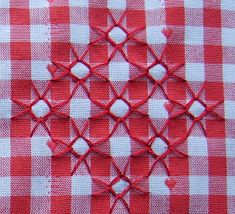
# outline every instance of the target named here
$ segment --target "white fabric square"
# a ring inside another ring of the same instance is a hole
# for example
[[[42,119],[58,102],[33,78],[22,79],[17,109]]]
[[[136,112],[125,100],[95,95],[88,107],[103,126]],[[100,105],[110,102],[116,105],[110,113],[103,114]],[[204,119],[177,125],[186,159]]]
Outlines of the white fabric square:
[[[203,45],[204,42],[203,29],[202,27],[188,26],[186,26],[185,29],[185,44],[194,45]]]
[[[30,8],[40,8],[49,7],[49,1],[47,0],[39,0],[41,1],[37,0],[30,0],[29,2]]]
[[[3,118],[11,118],[11,105],[12,103],[10,99],[0,99],[0,119]]]
[[[185,67],[186,73],[186,79],[189,81],[204,81],[205,79],[204,64],[200,63],[186,63]]]
[[[111,152],[112,156],[129,156],[131,153],[130,138],[128,137],[112,137],[111,139],[110,137],[110,142]]]
[[[221,0],[221,7],[223,10],[234,11],[235,9],[235,7],[234,0]]]
[[[50,62],[48,61],[39,61],[33,60],[35,61],[31,61],[31,76],[32,80],[49,80],[51,79],[51,75],[47,68],[47,67]]]
[[[78,175],[80,176],[73,176],[72,179],[72,195],[90,195],[92,192],[92,181],[90,176],[82,175]]]
[[[235,139],[229,138],[227,138],[226,141],[226,153],[228,157],[235,157]]]
[[[234,83],[235,81],[235,64],[223,64],[223,81],[227,83]]]
[[[123,62],[110,62],[109,65],[109,76],[111,81],[125,81],[129,80],[129,63]]]
[[[7,25],[0,25],[0,33],[1,31],[0,36],[0,43],[5,43],[10,42],[10,26],[9,24]],[[0,4],[1,5],[1,2]],[[1,9],[1,6],[0,7]]]
[[[208,155],[208,151],[207,140],[205,137],[189,137],[188,140],[188,149],[189,155],[194,156],[206,156]]]
[[[32,177],[31,178],[31,195],[34,196],[50,196],[51,192],[51,181],[50,177],[42,176],[34,176]]]
[[[39,42],[37,43],[49,42],[50,40],[50,29],[49,25],[30,25],[30,34],[31,42]]]
[[[0,197],[7,197],[11,196],[11,178],[9,177],[0,177]]]
[[[208,186],[209,180],[207,176],[189,176],[189,191],[191,195],[208,195],[209,191],[208,190]]]
[[[83,25],[71,24],[70,27],[71,42],[76,43],[85,44],[89,44],[90,40],[89,35],[90,37],[90,30],[89,26]]]
[[[0,60],[0,80],[10,80],[11,78],[11,62],[8,60]]]
[[[50,138],[48,137],[32,137],[31,140],[31,150],[32,156],[49,156],[47,157],[51,156],[51,151],[49,147],[47,145],[48,141],[49,143]]]
[[[230,196],[235,196],[235,176],[227,176],[227,195]]]
[[[147,30],[146,28],[147,34],[147,40],[149,44],[165,44],[166,42],[166,38],[162,32],[162,31],[165,26],[160,25],[158,26],[147,26]]]
[[[91,104],[89,99],[72,99],[70,103],[70,116],[74,118],[89,118],[90,116],[90,114]]]
[[[150,176],[149,179],[149,190],[152,195],[169,195],[170,191],[168,187],[166,186],[165,181],[167,178],[167,176]]]
[[[69,2],[70,6],[79,7],[88,7],[89,5],[89,0],[70,0]]]
[[[193,8],[191,9],[198,8],[203,8],[203,0],[194,0],[196,1],[190,0],[185,0],[184,2],[184,6],[187,8]]]
[[[225,118],[228,119],[235,119],[235,101],[229,100],[231,101],[226,100],[225,102],[224,100],[225,114]]]
[[[235,28],[222,28],[222,45],[225,46],[231,47],[235,47],[235,41],[234,37],[235,33]],[[235,2],[233,3],[234,5],[235,3]]]
[[[149,106],[149,116],[152,118],[168,118],[168,113],[165,107],[165,105],[167,101],[168,100],[161,100],[153,99],[149,99],[148,108]]]
[[[0,8],[9,8],[10,4],[10,0],[1,0],[0,3]]]
[[[10,139],[8,138],[0,138],[0,158],[4,158],[9,157],[11,156],[11,152]]]
[[[148,10],[154,10],[158,9],[166,7],[165,6],[165,1],[163,0],[145,0],[145,9]]]
[[[108,0],[108,8],[113,9],[125,9],[126,7],[126,0]]]

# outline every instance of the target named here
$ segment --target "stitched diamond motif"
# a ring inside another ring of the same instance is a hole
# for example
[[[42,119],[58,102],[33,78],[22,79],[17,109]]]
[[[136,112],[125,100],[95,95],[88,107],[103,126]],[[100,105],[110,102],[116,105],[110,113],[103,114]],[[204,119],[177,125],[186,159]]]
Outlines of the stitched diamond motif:
[[[168,145],[160,138],[156,138],[152,144],[151,147],[154,153],[158,155],[160,155],[166,152],[168,148]]]
[[[89,72],[89,68],[84,64],[80,62],[78,63],[73,67],[72,66],[71,73],[77,77],[77,78],[81,79],[85,77],[86,77]]]
[[[127,35],[126,34],[120,27],[115,27],[109,32],[109,36],[116,44],[120,44],[125,41]]]
[[[130,184],[122,179],[121,179],[113,185],[112,186],[113,189],[116,194],[121,194],[129,185]]]
[[[163,65],[159,64],[158,64],[153,67],[149,69],[149,72],[152,77],[156,80],[161,80],[165,76],[167,71],[166,70],[166,69]]]
[[[199,102],[198,101],[194,101],[192,105],[190,106],[189,111],[193,116],[198,117],[202,114],[205,110],[204,106]]]
[[[43,117],[47,115],[50,111],[50,110],[49,106],[44,102],[46,101],[41,100],[40,99],[37,103],[32,106],[32,111],[37,118]]]
[[[110,109],[111,113],[118,117],[124,117],[128,112],[129,108],[127,104],[122,100],[121,99],[117,99],[113,104]]]
[[[79,155],[83,155],[86,154],[86,153],[89,149],[89,147],[87,143],[84,139],[80,138],[76,140],[72,147],[73,147],[74,151],[76,151]]]

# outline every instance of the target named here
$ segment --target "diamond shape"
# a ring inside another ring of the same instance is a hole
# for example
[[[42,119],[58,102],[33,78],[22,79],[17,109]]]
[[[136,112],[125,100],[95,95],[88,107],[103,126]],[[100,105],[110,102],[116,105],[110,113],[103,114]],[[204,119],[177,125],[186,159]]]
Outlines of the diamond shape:
[[[152,143],[151,147],[154,153],[158,155],[160,155],[166,152],[168,148],[168,145],[160,138],[156,138],[154,142]]]
[[[165,76],[167,71],[165,67],[163,65],[159,64],[156,65],[150,69],[149,70],[150,75],[156,80],[160,80]]]
[[[50,111],[50,110],[49,106],[44,102],[46,101],[41,100],[40,99],[37,103],[32,106],[32,111],[34,115],[38,118],[46,116]]]
[[[121,179],[113,185],[112,184],[112,188],[116,194],[121,194],[129,185],[130,184],[122,179]]]
[[[199,116],[205,111],[205,107],[199,102],[198,101],[194,101],[192,105],[190,106],[189,111],[194,117],[198,117]]]
[[[75,150],[78,154],[82,155],[87,154],[85,153],[89,150],[89,146],[85,140],[81,138],[80,138],[73,144],[72,148],[73,146],[74,152]]]
[[[117,99],[113,104],[110,109],[111,113],[118,117],[122,117],[126,115],[127,114],[129,110],[129,106],[122,100],[121,99]]]
[[[119,27],[114,27],[109,33],[109,37],[117,44],[119,44],[125,41],[126,39],[126,33]]]
[[[80,62],[78,63],[74,66],[72,67],[71,72],[71,73],[77,77],[77,78],[81,79],[85,77],[89,72],[89,68],[84,64]]]

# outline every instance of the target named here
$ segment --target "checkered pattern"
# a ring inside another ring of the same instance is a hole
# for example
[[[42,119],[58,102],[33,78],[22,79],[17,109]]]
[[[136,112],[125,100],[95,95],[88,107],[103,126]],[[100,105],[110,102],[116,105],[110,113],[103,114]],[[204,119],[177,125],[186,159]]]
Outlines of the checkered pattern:
[[[233,92],[235,88],[235,19],[235,5],[233,0],[210,1],[206,0],[191,1],[137,0],[31,0],[27,1],[11,0],[1,0],[0,5],[0,213],[9,214],[46,213],[60,214],[81,213],[143,213],[235,213],[235,97]]]

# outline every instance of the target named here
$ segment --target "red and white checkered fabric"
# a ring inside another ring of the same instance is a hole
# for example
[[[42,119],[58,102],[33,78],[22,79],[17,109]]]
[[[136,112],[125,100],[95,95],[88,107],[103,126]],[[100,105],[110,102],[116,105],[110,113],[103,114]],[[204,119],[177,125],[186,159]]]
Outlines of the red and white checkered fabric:
[[[197,214],[207,213],[230,214],[235,213],[235,57],[235,0],[65,0],[0,0],[0,214],[44,214],[48,213],[57,214],[103,214],[112,213],[125,214],[188,213]]]

